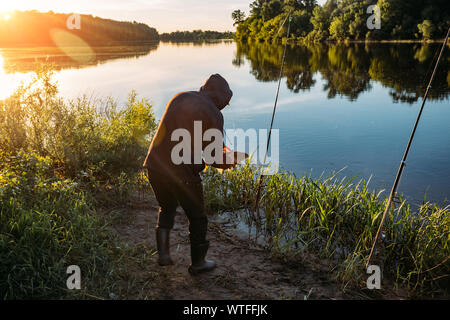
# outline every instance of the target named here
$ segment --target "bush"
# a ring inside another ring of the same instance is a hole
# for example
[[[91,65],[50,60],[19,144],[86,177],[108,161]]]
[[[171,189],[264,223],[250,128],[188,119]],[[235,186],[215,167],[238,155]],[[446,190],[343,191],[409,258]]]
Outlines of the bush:
[[[319,31],[315,30],[311,32],[310,32],[306,38],[307,41],[310,42],[321,42],[326,41],[329,35],[327,31]]]
[[[424,20],[422,24],[418,24],[418,29],[420,34],[421,33],[423,35],[423,39],[431,39],[433,35],[433,33],[435,29],[433,22],[429,20]]]
[[[66,102],[57,95],[57,86],[51,81],[53,73],[51,66],[41,65],[29,85],[21,85],[11,97],[0,102],[0,152],[14,153],[22,151],[35,152],[39,155],[50,159],[52,165],[68,177],[75,178],[85,175],[89,172],[93,174],[94,178],[105,183],[110,183],[122,176],[134,177],[139,173],[153,134],[157,127],[151,104],[145,99],[138,100],[136,92],[131,92],[125,106],[121,109],[112,98],[92,100],[85,96]]]
[[[110,278],[119,259],[113,259],[118,245],[103,219],[95,215],[94,207],[102,200],[110,206],[126,200],[136,184],[143,181],[141,169],[149,143],[156,128],[156,123],[150,103],[146,99],[139,100],[135,92],[131,93],[125,106],[121,109],[113,99],[91,100],[84,96],[67,102],[58,96],[57,85],[52,82],[53,68],[47,65],[38,66],[35,76],[29,84],[22,84],[10,98],[0,102],[0,299],[28,299],[73,297],[74,293],[68,293],[66,289],[66,268],[73,264],[82,268],[82,289],[104,295],[103,288],[114,286]]]

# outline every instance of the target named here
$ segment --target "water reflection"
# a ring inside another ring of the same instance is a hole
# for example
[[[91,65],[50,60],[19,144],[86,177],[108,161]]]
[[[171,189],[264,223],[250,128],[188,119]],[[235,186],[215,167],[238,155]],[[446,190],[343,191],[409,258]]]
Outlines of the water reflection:
[[[133,59],[145,56],[158,49],[159,44],[158,42],[135,46],[92,47],[88,54],[84,47],[63,47],[65,48],[51,47],[23,48],[5,48],[1,50],[1,55],[3,62],[4,73],[8,74],[19,73],[26,73],[34,71],[36,67],[36,63],[43,62],[51,63],[55,65],[56,70],[69,69],[79,69],[87,67],[96,66],[103,64],[110,61],[121,59]],[[70,54],[66,53],[70,48]],[[86,59],[82,57],[89,55]]]
[[[176,47],[182,47],[191,46],[198,47],[213,46],[224,43],[226,44],[230,44],[234,42],[234,40],[228,39],[211,39],[213,40],[208,40],[188,41],[178,41],[172,40],[166,41],[162,41],[162,43],[169,44]]]
[[[314,75],[319,72],[325,81],[323,88],[329,99],[339,96],[344,96],[352,101],[357,100],[361,93],[372,90],[372,81],[381,83],[385,87],[389,88],[389,94],[395,102],[413,103],[423,96],[435,62],[440,46],[439,44],[335,44],[313,44],[301,46],[288,46],[285,69],[283,75],[286,79],[286,86],[295,93],[308,90],[315,85]],[[283,49],[282,45],[263,43],[237,43],[237,51],[232,63],[239,68],[246,60],[250,63],[252,75],[259,81],[265,82],[277,80],[279,76]],[[450,74],[449,67],[450,57],[448,51],[442,60],[429,95],[430,100],[443,100],[449,98]]]

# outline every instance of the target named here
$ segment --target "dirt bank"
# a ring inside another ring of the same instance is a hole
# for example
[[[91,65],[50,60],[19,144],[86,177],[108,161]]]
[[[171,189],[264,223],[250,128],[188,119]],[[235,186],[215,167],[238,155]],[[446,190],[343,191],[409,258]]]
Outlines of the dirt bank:
[[[130,264],[127,271],[128,277],[126,295],[119,298],[132,299],[214,299],[224,300],[245,299],[353,299],[369,298],[368,292],[343,291],[339,283],[333,280],[325,263],[312,257],[294,264],[285,264],[273,257],[267,252],[244,237],[238,236],[232,225],[221,222],[210,216],[208,238],[212,244],[207,258],[217,261],[218,268],[209,273],[193,277],[188,273],[187,268],[190,263],[190,249],[188,239],[188,222],[181,208],[179,208],[174,229],[171,235],[171,252],[175,265],[167,267],[157,266],[156,258],[155,229],[158,206],[156,200],[149,195],[137,197],[123,213],[127,215],[114,227],[120,238],[131,247],[135,248],[141,258]],[[389,298],[396,297],[389,294]]]

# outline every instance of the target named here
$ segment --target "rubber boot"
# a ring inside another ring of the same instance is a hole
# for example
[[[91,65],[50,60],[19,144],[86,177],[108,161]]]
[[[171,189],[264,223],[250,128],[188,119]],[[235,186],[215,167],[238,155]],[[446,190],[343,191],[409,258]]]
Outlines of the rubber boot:
[[[165,266],[172,265],[174,264],[170,256],[170,246],[169,241],[170,233],[170,229],[161,228],[157,227],[159,228],[156,228],[156,238],[158,254],[159,256],[158,260],[158,264],[161,266]]]
[[[209,247],[209,243],[207,240],[205,243],[198,245],[191,245],[191,257],[192,263],[189,267],[188,270],[191,275],[197,275],[197,274],[213,270],[216,266],[216,262],[205,260],[205,257]]]

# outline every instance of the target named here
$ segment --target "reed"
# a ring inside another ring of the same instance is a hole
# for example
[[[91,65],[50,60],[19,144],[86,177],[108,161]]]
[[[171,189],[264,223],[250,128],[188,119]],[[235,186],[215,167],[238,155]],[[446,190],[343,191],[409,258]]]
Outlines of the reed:
[[[298,177],[288,172],[281,172],[272,176],[264,176],[259,213],[254,209],[257,186],[258,169],[247,163],[222,174],[210,167],[204,174],[205,196],[208,212],[244,212],[247,223],[257,227],[259,234],[254,237],[263,236],[268,249],[273,253],[286,260],[290,261],[301,258],[308,254],[314,254],[333,262],[330,269],[345,287],[349,286],[365,285],[366,276],[364,264],[367,260],[386,202],[382,191],[375,191],[368,188],[369,181],[344,178],[341,172],[337,172],[326,178],[314,179],[306,175]],[[412,296],[436,293],[448,293],[450,268],[450,206],[443,208],[425,201],[417,210],[400,197],[400,204],[391,210],[386,222],[384,238],[380,247],[380,255],[384,277],[393,280],[398,285],[406,286]]]

